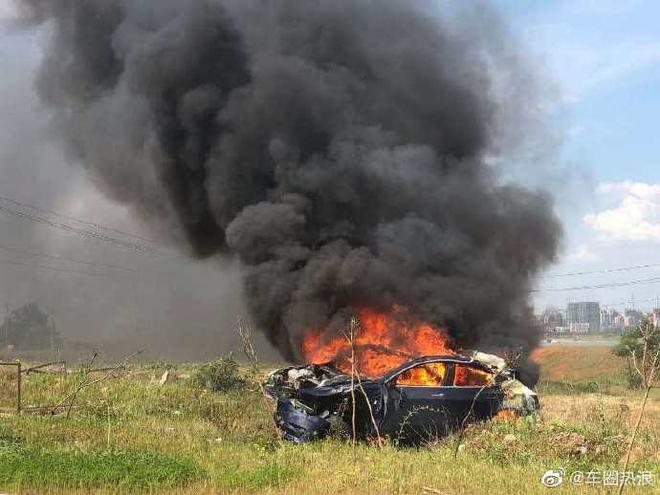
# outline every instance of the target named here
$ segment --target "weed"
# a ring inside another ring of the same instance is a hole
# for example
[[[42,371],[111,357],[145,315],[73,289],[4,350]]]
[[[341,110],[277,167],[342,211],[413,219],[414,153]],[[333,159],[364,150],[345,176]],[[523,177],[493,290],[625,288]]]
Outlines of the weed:
[[[587,393],[595,393],[610,394],[612,384],[608,381],[599,382],[599,381],[576,382],[560,381],[550,381],[539,383],[536,388],[537,392],[541,394],[552,394],[577,395]]]
[[[196,371],[192,378],[192,382],[196,385],[216,392],[224,392],[244,388],[247,384],[246,380],[240,376],[238,363],[229,355],[203,365]]]

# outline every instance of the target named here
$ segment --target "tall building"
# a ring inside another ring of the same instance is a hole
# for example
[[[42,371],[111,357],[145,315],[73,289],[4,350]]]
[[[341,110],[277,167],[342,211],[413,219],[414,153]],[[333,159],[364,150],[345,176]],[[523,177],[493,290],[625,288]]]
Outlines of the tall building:
[[[601,325],[601,317],[600,304],[597,302],[578,302],[574,303],[568,303],[566,314],[567,323],[569,327],[580,324],[580,328],[585,328],[581,325],[588,324],[588,330],[591,332],[596,332],[600,331]]]

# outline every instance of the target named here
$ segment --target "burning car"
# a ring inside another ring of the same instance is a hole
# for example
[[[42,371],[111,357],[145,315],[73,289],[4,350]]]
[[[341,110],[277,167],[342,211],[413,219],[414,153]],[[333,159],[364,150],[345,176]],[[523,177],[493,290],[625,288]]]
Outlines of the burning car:
[[[341,429],[355,435],[360,438],[388,437],[405,443],[418,442],[433,436],[441,436],[469,422],[482,421],[501,415],[531,415],[539,409],[539,403],[536,394],[517,379],[516,370],[508,366],[504,360],[496,356],[479,352],[471,352],[461,355],[453,354],[421,357],[408,360],[377,377],[362,377],[352,372],[346,373],[332,364],[315,364],[285,368],[271,373],[265,383],[266,394],[277,400],[275,421],[284,438],[296,442],[303,442],[324,437],[335,429]]]

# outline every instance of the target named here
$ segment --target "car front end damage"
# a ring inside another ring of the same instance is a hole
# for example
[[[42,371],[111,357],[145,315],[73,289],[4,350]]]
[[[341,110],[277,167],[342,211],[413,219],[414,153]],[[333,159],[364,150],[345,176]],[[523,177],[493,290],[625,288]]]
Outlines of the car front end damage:
[[[347,433],[362,438],[381,436],[412,442],[433,436],[443,435],[470,422],[487,420],[496,417],[526,416],[535,414],[540,407],[536,394],[516,378],[516,372],[499,357],[479,352],[473,352],[462,356],[431,356],[414,359],[379,377],[370,378],[342,373],[330,364],[288,367],[269,374],[264,385],[265,393],[277,401],[274,419],[284,438],[297,443],[323,438],[334,431]]]

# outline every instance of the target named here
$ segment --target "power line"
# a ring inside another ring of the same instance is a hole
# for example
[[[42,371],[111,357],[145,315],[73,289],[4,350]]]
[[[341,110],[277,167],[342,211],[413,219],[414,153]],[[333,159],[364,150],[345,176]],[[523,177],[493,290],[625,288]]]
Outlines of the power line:
[[[93,266],[110,269],[131,272],[134,270],[127,267],[97,262],[78,260],[49,254],[40,252],[36,252],[13,248],[5,247],[7,246],[0,245],[0,249],[7,252],[30,256],[45,258],[65,262],[89,266]]]
[[[609,268],[600,270],[588,271],[574,272],[555,274],[548,274],[540,278],[556,278],[574,276],[588,275],[597,274],[603,274],[619,272],[624,272],[642,269],[651,268],[655,268],[660,267],[660,263],[656,264],[649,264],[637,265],[613,268]]]
[[[19,207],[28,208],[43,213],[52,215],[66,220],[78,222],[78,223],[92,227],[99,230],[104,230],[112,232],[131,238],[152,244],[158,244],[156,241],[131,233],[114,228],[105,226],[89,221],[70,216],[40,207],[23,203],[11,198],[5,197],[0,195],[0,200],[1,200]]]
[[[603,303],[599,305],[604,308],[623,306],[630,305],[633,303],[629,300],[625,301],[623,301],[615,303]],[[645,303],[650,302],[656,302],[657,304],[657,298],[647,298],[649,299],[637,300],[636,299],[635,304]]]
[[[162,252],[153,247],[142,244],[132,242],[124,239],[120,239],[98,232],[91,231],[79,228],[41,216],[28,212],[19,210],[0,204],[0,211],[17,217],[37,223],[44,224],[61,230],[79,235],[86,238],[108,242],[116,246],[130,249],[138,252],[160,256],[174,256]]]
[[[64,273],[79,274],[89,275],[94,276],[112,276],[114,273],[104,272],[93,272],[80,270],[60,268],[43,265],[33,264],[10,260],[0,260],[0,264],[12,265],[31,268],[39,270],[46,270]]]
[[[532,290],[533,293],[546,292],[556,292],[567,291],[588,290],[621,287],[636,285],[643,285],[660,283],[660,277],[653,277],[650,278],[635,280],[624,282],[615,282],[603,284],[572,287],[554,288],[544,288]]]

